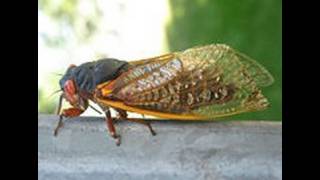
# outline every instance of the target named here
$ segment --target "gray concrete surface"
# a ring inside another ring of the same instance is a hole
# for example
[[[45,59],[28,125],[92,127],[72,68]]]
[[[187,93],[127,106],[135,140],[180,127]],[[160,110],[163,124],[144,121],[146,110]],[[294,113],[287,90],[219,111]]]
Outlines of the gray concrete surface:
[[[151,136],[147,128],[139,124],[127,122],[119,122],[116,126],[122,137],[122,143],[120,147],[116,146],[114,141],[107,135],[103,119],[95,117],[82,117],[68,120],[57,137],[53,137],[53,130],[57,123],[58,116],[48,115],[38,115],[38,176],[40,180],[63,180],[67,179],[78,180],[90,179],[95,180],[154,180],[173,180],[177,179],[188,180],[202,179],[207,180],[215,179],[219,180],[240,179],[247,180],[260,179],[282,179],[282,124],[278,122],[202,122],[198,123],[190,122],[153,122],[153,126],[158,136]]]

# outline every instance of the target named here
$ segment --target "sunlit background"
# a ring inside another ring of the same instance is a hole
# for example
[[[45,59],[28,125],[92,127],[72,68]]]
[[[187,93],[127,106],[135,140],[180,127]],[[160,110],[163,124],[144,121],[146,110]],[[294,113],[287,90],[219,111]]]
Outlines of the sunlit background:
[[[174,51],[183,50],[190,47],[214,43],[225,43],[241,51],[257,60],[267,68],[275,77],[275,83],[263,91],[271,102],[271,106],[267,111],[243,114],[233,117],[233,119],[282,120],[282,114],[282,18],[281,14],[282,2],[278,0],[196,0],[192,1],[184,0],[160,0],[154,1],[146,0],[39,0],[38,19],[38,102],[38,113],[54,113],[58,100],[58,95],[51,95],[54,91],[59,89],[58,83],[60,76],[70,64],[78,64],[106,57],[111,57],[128,61],[151,57]],[[99,115],[92,110],[88,110],[83,115]]]

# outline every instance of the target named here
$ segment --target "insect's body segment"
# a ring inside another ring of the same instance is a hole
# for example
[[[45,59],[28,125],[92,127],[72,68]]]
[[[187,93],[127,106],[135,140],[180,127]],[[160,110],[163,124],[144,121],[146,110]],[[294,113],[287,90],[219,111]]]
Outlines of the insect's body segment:
[[[193,48],[180,52],[173,53],[149,59],[131,62],[119,61],[114,59],[104,60],[84,64],[80,66],[69,68],[65,76],[61,79],[60,84],[64,91],[65,98],[75,107],[82,110],[81,107],[86,107],[84,100],[91,100],[99,104],[102,108],[107,109],[110,107],[115,108],[119,113],[128,111],[165,118],[197,120],[210,119],[244,112],[255,111],[265,109],[268,105],[267,99],[263,96],[259,87],[269,86],[274,80],[267,70],[250,58],[236,51],[225,45],[218,44]],[[75,91],[69,85],[71,79],[74,83]],[[108,123],[109,130],[113,128]],[[76,96],[71,98],[70,94]]]
[[[116,78],[122,73],[128,70],[130,66],[129,62],[122,61],[115,59],[102,59],[97,61],[85,63],[79,66],[70,66],[66,73],[59,82],[61,87],[64,87],[68,80],[73,80],[77,89],[81,92],[92,94],[98,85],[105,82]]]

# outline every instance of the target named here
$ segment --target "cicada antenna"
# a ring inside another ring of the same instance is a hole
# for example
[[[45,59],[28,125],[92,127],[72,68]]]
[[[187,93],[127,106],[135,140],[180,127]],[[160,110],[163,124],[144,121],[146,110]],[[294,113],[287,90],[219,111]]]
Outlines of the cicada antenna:
[[[55,72],[51,72],[51,74],[56,76],[60,76],[60,77],[64,75],[65,74]]]
[[[61,91],[62,91],[62,89],[58,89],[60,90],[57,90],[52,93],[46,98],[49,98],[47,99],[52,98],[52,96]]]

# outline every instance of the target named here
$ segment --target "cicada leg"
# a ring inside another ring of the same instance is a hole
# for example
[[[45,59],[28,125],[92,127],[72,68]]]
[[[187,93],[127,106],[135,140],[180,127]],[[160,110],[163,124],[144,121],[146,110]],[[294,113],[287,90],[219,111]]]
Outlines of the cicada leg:
[[[105,109],[105,113],[106,117],[105,119],[106,121],[107,127],[111,136],[116,140],[116,145],[119,146],[120,144],[120,134],[119,136],[116,132],[116,129],[115,129],[113,120],[111,116],[110,110],[109,109]]]
[[[150,123],[151,122],[146,122],[145,120],[139,119],[127,118],[124,120],[127,120],[133,122],[139,123],[147,126],[152,135],[155,136],[156,134],[156,133],[153,129]]]
[[[147,126],[153,136],[157,135],[156,134],[156,133],[153,129],[150,123],[145,121],[145,120],[140,119],[128,118],[127,116],[127,112],[123,110],[119,109],[115,109],[118,113],[118,118],[122,120],[125,120],[133,122],[142,124]]]
[[[63,127],[63,116],[61,115],[60,114],[58,124],[54,130],[54,136],[57,136],[58,134],[58,130]]]
[[[63,128],[63,117],[67,118],[72,117],[76,117],[81,115],[84,111],[84,110],[76,108],[70,108],[68,109],[64,109],[62,113],[59,116],[59,121],[57,126],[54,131],[54,136],[57,136],[58,132],[58,131],[62,126]]]
[[[128,115],[127,112],[121,109],[116,109],[115,107],[115,109],[117,112],[118,113],[116,118],[119,119],[126,119]]]

